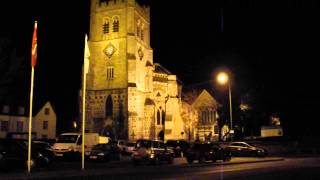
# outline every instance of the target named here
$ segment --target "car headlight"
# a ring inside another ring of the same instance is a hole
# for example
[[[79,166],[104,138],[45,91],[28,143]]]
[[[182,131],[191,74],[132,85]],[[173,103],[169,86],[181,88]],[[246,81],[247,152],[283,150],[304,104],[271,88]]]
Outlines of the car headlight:
[[[146,151],[148,155],[149,154],[154,154],[155,153],[154,150],[149,149],[149,150]]]
[[[100,154],[96,154],[99,156],[104,156],[104,153],[98,153]]]
[[[89,156],[90,155],[90,151],[87,151],[86,153],[85,151],[85,155]]]
[[[40,153],[38,153],[38,157],[42,157],[44,156]]]

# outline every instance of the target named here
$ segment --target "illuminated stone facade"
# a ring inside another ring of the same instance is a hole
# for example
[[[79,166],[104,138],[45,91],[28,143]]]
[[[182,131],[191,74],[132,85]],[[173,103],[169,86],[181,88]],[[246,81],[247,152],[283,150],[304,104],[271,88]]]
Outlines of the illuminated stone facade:
[[[187,135],[189,140],[192,141],[196,140],[205,141],[209,140],[210,141],[214,141],[218,140],[219,133],[218,120],[217,122],[218,113],[217,115],[218,104],[212,95],[206,90],[197,91],[196,89],[191,91],[183,93],[182,113],[181,113],[185,128],[185,132]]]
[[[133,0],[114,0],[110,1],[92,0],[91,5],[89,47],[91,54],[89,72],[87,76],[86,115],[86,130],[90,132],[97,132],[117,138],[135,140],[135,139],[144,138],[150,139],[159,138],[164,134],[164,139],[176,139],[184,138],[182,120],[180,115],[181,99],[181,86],[176,76],[172,74],[158,63],[154,63],[153,58],[153,51],[150,45],[150,15],[148,7],[142,7]]]
[[[192,107],[195,108],[198,113],[198,122],[197,126],[196,131],[198,137],[201,141],[210,140],[218,140],[218,135],[219,131],[218,126],[217,115],[218,103],[210,93],[205,90],[204,89],[192,104]]]

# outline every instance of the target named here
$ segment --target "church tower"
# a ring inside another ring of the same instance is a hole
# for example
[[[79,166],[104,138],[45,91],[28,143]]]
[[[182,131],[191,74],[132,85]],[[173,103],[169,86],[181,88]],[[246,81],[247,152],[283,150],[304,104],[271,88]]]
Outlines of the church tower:
[[[136,114],[142,113],[145,116],[145,108],[146,98],[152,95],[152,85],[153,59],[153,52],[150,46],[150,12],[148,7],[143,7],[133,0],[91,0],[89,46],[91,54],[89,71],[87,78],[86,130],[89,132],[96,132],[116,138],[130,139],[135,136],[134,128],[138,129],[139,124],[144,124],[136,122],[143,119]],[[152,97],[150,97],[147,102],[152,105]],[[153,118],[154,114],[149,114],[148,116]]]

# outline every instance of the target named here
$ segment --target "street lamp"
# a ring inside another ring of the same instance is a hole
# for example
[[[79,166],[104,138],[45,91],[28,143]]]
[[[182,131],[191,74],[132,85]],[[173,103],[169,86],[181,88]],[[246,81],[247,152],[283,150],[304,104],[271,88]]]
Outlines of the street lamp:
[[[217,76],[217,81],[222,85],[226,85],[224,84],[228,83],[229,95],[229,99],[230,115],[230,124],[231,140],[232,140],[233,127],[232,124],[233,119],[232,116],[232,105],[231,88],[231,80],[229,80],[229,75],[225,72],[220,72]]]

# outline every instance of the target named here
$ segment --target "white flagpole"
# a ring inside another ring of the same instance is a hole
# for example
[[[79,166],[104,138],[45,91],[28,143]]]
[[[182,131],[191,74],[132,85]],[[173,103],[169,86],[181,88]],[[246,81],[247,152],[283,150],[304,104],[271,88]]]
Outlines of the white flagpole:
[[[87,34],[85,37],[85,48],[84,57],[83,74],[83,89],[82,87],[83,92],[81,93],[83,93],[82,98],[83,96],[82,103],[82,170],[86,169],[85,168],[85,155],[84,157],[85,151],[85,123],[86,115],[85,117],[86,112],[85,108],[86,102],[86,74],[88,73],[89,65],[89,59],[90,55],[89,48],[87,42]]]
[[[32,50],[31,54],[32,54],[31,59],[31,63],[32,69],[31,74],[31,78],[30,97],[29,114],[29,118],[28,137],[28,159],[27,163],[28,169],[28,173],[32,172],[31,171],[31,144],[32,136],[31,138],[32,126],[32,116],[33,98],[34,80],[34,67],[36,63],[37,49],[37,21],[35,21],[33,34],[32,41]]]
[[[30,173],[31,169],[31,140],[32,136],[31,138],[32,124],[32,113],[33,99],[33,95],[34,79],[34,68],[32,65],[31,78],[31,84],[30,99],[29,116],[29,122],[28,139],[28,173]]]
[[[86,93],[86,73],[87,72],[83,71],[83,98],[82,102],[83,100],[82,107],[82,170],[86,169],[85,168],[84,161],[84,154],[85,152],[84,153],[85,148],[84,150],[85,140],[85,111],[86,113],[85,109],[85,105]]]

